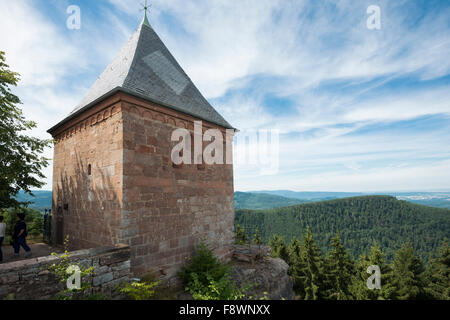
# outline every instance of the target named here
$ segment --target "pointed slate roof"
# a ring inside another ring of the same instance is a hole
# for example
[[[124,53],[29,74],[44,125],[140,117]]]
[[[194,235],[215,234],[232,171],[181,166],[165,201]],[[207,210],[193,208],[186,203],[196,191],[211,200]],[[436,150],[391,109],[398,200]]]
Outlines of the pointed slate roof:
[[[210,104],[203,96],[180,66],[153,29],[145,17],[138,29],[112,62],[100,76],[77,107],[62,121],[48,131],[50,132],[107,97],[116,92],[121,91],[181,112],[226,128],[234,129]]]

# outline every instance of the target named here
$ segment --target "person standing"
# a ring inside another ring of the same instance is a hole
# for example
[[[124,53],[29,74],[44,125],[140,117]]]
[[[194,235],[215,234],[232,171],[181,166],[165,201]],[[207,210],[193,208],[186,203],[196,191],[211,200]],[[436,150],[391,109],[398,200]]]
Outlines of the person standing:
[[[6,228],[6,224],[2,221],[4,221],[4,217],[2,216],[0,216],[0,263],[4,262],[3,261],[3,257],[2,246],[5,235]]]
[[[21,213],[17,214],[17,222],[15,226],[13,235],[14,243],[14,252],[15,256],[19,256],[20,246],[24,249],[26,253],[26,257],[30,257],[31,255],[31,250],[28,246],[26,242],[27,232],[27,227],[25,221],[24,222],[25,215],[24,213]]]

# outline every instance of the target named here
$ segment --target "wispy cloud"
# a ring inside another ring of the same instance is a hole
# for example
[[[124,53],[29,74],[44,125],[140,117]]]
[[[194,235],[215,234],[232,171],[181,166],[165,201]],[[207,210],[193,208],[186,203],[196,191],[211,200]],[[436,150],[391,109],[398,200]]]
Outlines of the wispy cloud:
[[[286,188],[309,190],[363,190],[439,188],[450,188],[447,170],[450,151],[450,61],[447,56],[450,51],[450,6],[447,1],[380,0],[375,3],[381,7],[381,30],[366,29],[367,8],[373,1],[338,0],[334,1],[280,0],[207,1],[153,0],[150,12],[150,22],[193,81],[230,123],[242,130],[266,128],[280,130],[280,170],[278,175],[261,177],[253,168],[236,166],[236,188],[244,190]],[[44,130],[66,115],[76,104],[136,28],[143,15],[139,1],[124,0],[74,1],[82,8],[82,31],[70,32],[61,25],[64,6],[70,2],[8,1],[0,1],[0,12],[9,12],[0,21],[0,39],[11,67],[21,73],[23,80],[18,91],[25,103],[24,112],[40,122],[36,135],[47,136]]]

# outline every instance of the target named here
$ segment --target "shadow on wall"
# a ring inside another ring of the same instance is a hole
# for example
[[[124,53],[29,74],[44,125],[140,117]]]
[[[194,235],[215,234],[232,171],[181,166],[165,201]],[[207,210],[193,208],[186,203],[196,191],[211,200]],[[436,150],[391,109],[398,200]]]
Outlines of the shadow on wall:
[[[53,240],[56,245],[63,245],[65,238],[69,236],[69,250],[76,250],[118,244],[120,240],[121,216],[121,200],[118,193],[121,189],[120,169],[109,161],[103,153],[101,159],[96,158],[97,150],[90,150],[88,157],[78,151],[70,158],[71,165],[60,168],[55,168],[54,174],[58,177],[55,181],[57,185],[53,194]],[[111,164],[104,167],[100,164]]]

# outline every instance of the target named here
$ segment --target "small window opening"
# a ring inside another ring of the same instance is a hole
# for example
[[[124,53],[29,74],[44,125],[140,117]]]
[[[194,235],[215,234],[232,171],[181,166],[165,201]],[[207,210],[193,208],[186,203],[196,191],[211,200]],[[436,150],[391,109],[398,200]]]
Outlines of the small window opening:
[[[92,172],[92,169],[91,164],[88,164],[88,175],[90,176]]]

